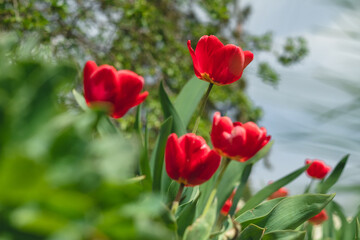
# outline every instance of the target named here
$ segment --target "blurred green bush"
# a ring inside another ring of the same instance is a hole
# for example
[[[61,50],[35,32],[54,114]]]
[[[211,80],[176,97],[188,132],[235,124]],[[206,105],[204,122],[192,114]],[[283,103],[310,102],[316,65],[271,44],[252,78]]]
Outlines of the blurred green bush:
[[[70,91],[77,73],[72,62],[52,62],[36,55],[37,46],[32,44],[19,45],[18,39],[12,35],[1,35],[0,50],[0,202],[0,239],[12,240],[37,239],[121,239],[168,239],[169,230],[159,221],[165,213],[165,208],[158,199],[158,196],[144,192],[139,179],[128,179],[136,175],[138,151],[137,139],[113,134],[104,135],[100,138],[96,136],[93,130],[97,121],[103,121],[101,113],[69,111],[66,107],[68,98],[64,93]]]

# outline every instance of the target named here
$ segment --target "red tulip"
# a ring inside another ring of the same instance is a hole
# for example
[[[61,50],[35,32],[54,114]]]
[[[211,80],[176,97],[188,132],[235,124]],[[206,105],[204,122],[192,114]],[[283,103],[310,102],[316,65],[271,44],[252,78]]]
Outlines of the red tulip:
[[[212,35],[210,36],[205,35],[200,38],[195,51],[192,49],[190,39],[187,44],[193,61],[194,70],[195,74],[198,78],[216,85],[225,85],[230,84],[240,79],[245,68],[253,59],[253,53],[249,51],[243,51],[240,47],[230,44],[224,46],[217,37]]]
[[[192,186],[199,185],[211,178],[218,168],[220,163],[221,158],[213,149],[212,151],[203,138],[192,133],[186,134],[179,138],[174,132],[168,138],[165,151],[165,163],[167,174],[174,180],[187,186]]]
[[[269,200],[277,198],[284,197],[288,196],[288,192],[287,188],[283,187],[282,187],[267,198],[269,199]]]
[[[315,159],[312,161],[309,159],[307,159],[305,163],[308,164],[310,164],[309,168],[307,169],[307,173],[310,177],[318,179],[323,179],[328,173],[331,169],[331,167],[326,165],[323,161]]]
[[[84,71],[84,94],[88,106],[101,105],[107,104],[111,107],[110,115],[114,118],[120,118],[131,108],[143,102],[149,93],[147,92],[140,93],[144,84],[144,78],[129,70],[123,70],[117,71],[113,66],[105,65],[97,66],[95,62],[89,61],[85,64]]]
[[[320,213],[309,219],[308,221],[314,225],[318,225],[321,224],[328,219],[328,217],[326,211],[323,209]]]
[[[235,189],[230,196],[226,201],[223,206],[220,212],[221,214],[225,216],[228,215],[229,212],[231,208],[233,203],[233,199],[236,192],[236,189]]]
[[[232,159],[242,162],[246,161],[252,157],[263,147],[270,141],[271,136],[266,135],[267,133],[264,127],[259,128],[256,124],[252,122],[248,122],[244,124],[237,122],[232,123],[231,119],[228,117],[221,117],[220,113],[216,112],[214,115],[212,128],[211,135],[211,140],[213,145],[215,149],[219,154]]]

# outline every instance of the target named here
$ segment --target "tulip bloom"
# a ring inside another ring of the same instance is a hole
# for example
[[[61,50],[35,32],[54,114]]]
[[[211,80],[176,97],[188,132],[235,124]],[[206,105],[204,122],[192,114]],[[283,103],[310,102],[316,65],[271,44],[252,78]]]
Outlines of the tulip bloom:
[[[195,51],[192,49],[190,39],[187,44],[193,61],[195,75],[200,79],[217,85],[225,85],[230,84],[240,79],[245,68],[254,58],[253,53],[249,51],[243,51],[240,47],[230,44],[224,46],[217,37],[212,35],[210,36],[205,35],[201,37],[196,47]]]
[[[231,208],[233,203],[233,199],[235,195],[236,191],[236,189],[235,189],[230,196],[226,201],[223,206],[220,212],[221,214],[225,216],[228,215],[229,212]]]
[[[318,225],[321,224],[328,219],[328,217],[326,211],[323,209],[320,213],[309,219],[308,221],[314,225]]]
[[[117,71],[113,66],[105,65],[97,66],[95,62],[89,60],[85,65],[83,75],[84,73],[84,95],[88,106],[105,105],[110,105],[110,115],[114,118],[119,118],[126,114],[129,109],[143,102],[149,93],[147,92],[140,93],[144,84],[144,78],[129,70],[123,70]]]
[[[192,133],[186,134],[179,138],[174,132],[168,138],[165,151],[165,165],[168,176],[178,182],[187,186],[192,186],[199,185],[211,178],[218,168],[221,160],[220,156],[206,144],[206,142],[203,138]]]
[[[282,187],[267,198],[269,199],[269,200],[277,198],[284,197],[288,196],[288,192],[287,188],[283,187]]]
[[[252,157],[263,147],[270,141],[271,137],[266,135],[267,133],[264,127],[259,128],[256,124],[252,122],[248,122],[244,124],[237,122],[232,123],[231,119],[228,117],[221,117],[220,113],[216,112],[214,115],[212,128],[211,135],[211,140],[215,150],[221,155],[237,161],[243,162],[248,160]]]
[[[318,179],[323,179],[328,173],[331,169],[331,167],[326,165],[323,161],[315,159],[312,161],[309,159],[307,159],[305,163],[308,164],[310,164],[309,168],[307,169],[307,173],[310,177]]]

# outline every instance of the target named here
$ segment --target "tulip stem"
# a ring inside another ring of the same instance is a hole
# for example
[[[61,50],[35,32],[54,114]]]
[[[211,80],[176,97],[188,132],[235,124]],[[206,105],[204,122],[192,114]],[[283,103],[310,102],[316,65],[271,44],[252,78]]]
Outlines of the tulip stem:
[[[213,189],[209,197],[202,214],[205,214],[207,212],[211,205],[216,195],[217,191],[217,189],[225,172],[225,171],[231,160],[231,159],[226,158],[224,163],[222,164],[220,172],[217,178]]]
[[[206,92],[201,101],[200,110],[199,114],[197,118],[192,132],[195,134],[196,134],[200,121],[201,117],[203,113],[209,96],[213,86],[213,83],[209,83],[209,85]]]
[[[312,185],[313,185],[314,179],[312,178],[309,184],[306,188],[304,192],[305,193],[309,193],[310,190]]]
[[[183,183],[181,183],[177,194],[172,204],[171,212],[175,215],[176,212],[179,205],[179,204],[182,194],[183,191],[185,186]]]

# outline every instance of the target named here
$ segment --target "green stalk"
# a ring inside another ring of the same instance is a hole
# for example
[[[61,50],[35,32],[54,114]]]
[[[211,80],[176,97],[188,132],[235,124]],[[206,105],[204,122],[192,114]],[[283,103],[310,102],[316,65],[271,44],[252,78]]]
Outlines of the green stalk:
[[[172,204],[171,212],[172,212],[175,217],[175,214],[179,205],[179,204],[181,197],[183,191],[185,186],[183,183],[181,183],[177,194]]]
[[[221,168],[220,172],[218,176],[213,189],[209,197],[204,209],[202,215],[206,213],[210,207],[216,195],[217,191],[217,189],[225,172],[225,171],[231,160],[227,158],[226,158],[224,163]]]
[[[192,133],[196,134],[200,121],[202,115],[204,111],[208,98],[213,86],[213,83],[209,83],[208,89],[207,90],[201,101],[200,107],[200,111],[195,123]]]

